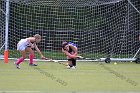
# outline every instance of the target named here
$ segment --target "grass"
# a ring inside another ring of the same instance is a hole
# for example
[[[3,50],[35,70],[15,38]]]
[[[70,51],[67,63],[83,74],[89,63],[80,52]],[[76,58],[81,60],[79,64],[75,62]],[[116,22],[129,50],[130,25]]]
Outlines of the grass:
[[[1,59],[0,64],[0,93],[51,93],[100,93],[124,93],[132,92],[132,93],[136,92],[140,92],[140,64],[130,63],[129,62],[123,63],[119,63],[116,65],[113,64],[113,62],[109,64],[102,63],[98,62],[77,62],[77,68],[75,69],[68,69],[63,65],[57,63],[51,62],[36,62],[39,66],[35,67],[28,66],[28,62],[26,61],[22,63],[21,64],[21,69],[16,69],[14,63],[13,65],[14,60],[10,60],[9,63],[4,63]]]

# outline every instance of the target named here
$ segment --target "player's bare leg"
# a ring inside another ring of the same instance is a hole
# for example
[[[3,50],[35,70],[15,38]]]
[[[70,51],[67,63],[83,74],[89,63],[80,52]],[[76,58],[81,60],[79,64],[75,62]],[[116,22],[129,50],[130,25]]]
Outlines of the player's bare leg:
[[[68,70],[69,69],[72,67],[72,63],[71,59],[68,59],[67,66]]]

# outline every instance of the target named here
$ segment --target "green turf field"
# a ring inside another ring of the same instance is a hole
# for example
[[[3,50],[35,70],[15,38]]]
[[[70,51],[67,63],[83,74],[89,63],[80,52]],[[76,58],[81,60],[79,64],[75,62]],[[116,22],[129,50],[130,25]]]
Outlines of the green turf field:
[[[136,93],[140,92],[140,64],[130,63],[129,62],[125,63],[119,63],[116,65],[113,64],[113,62],[109,64],[102,63],[96,62],[77,62],[77,68],[75,69],[67,69],[64,65],[52,62],[34,62],[38,64],[38,65],[39,66],[35,67],[28,66],[28,62],[26,61],[22,63],[21,64],[21,69],[16,69],[14,63],[13,65],[14,60],[10,60],[9,63],[4,63],[1,59],[0,64],[0,93]]]

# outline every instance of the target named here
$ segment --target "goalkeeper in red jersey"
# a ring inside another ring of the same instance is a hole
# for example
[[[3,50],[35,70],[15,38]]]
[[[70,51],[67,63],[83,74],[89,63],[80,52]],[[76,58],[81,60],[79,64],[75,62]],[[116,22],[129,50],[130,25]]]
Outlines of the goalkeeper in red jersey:
[[[41,40],[41,36],[39,34],[35,34],[37,35],[34,35],[34,37],[30,37],[25,39],[21,39],[18,43],[17,45],[17,49],[20,53],[22,56],[15,62],[16,66],[16,68],[20,69],[20,68],[19,64],[24,61],[24,60],[26,57],[26,53],[29,53],[29,65],[32,66],[37,66],[37,65],[33,63],[34,54],[34,50],[33,52],[32,48],[35,48],[37,52],[40,56],[40,57],[45,59],[45,58],[41,52],[36,44],[37,42],[38,44]]]
[[[75,69],[76,67],[76,59],[80,57],[81,56],[77,56],[78,51],[76,50],[78,50],[76,44],[75,44],[71,42],[67,43],[68,42],[63,42],[62,45],[62,52],[66,55],[68,60],[68,64],[67,68],[70,68]]]

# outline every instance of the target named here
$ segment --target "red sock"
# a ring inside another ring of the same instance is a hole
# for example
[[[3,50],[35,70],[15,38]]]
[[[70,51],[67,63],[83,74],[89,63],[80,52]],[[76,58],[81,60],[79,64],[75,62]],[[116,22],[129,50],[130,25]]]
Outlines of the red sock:
[[[34,54],[29,54],[29,60],[30,58],[29,63],[29,64],[33,64],[33,62]]]
[[[15,63],[19,65],[22,61],[23,63],[24,58],[23,60],[23,57],[21,57],[16,61],[17,62]]]

